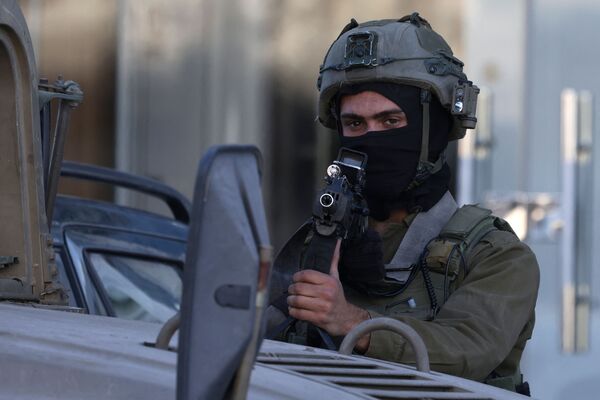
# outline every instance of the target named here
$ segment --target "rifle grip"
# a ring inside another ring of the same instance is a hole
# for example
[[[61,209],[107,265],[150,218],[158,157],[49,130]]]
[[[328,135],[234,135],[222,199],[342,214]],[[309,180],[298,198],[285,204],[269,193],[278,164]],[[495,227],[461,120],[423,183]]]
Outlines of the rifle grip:
[[[301,269],[312,269],[329,275],[331,263],[338,239],[335,235],[329,236],[324,236],[315,232],[305,252],[302,262]]]

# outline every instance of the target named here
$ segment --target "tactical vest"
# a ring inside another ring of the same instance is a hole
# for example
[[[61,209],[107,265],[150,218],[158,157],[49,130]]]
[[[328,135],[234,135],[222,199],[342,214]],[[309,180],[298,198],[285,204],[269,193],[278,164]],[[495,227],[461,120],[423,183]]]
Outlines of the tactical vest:
[[[435,238],[426,246],[419,261],[424,265],[415,265],[404,291],[393,300],[380,298],[381,304],[356,304],[361,306],[374,308],[382,314],[392,316],[409,316],[420,319],[435,319],[435,313],[441,308],[448,298],[461,284],[469,272],[467,262],[474,247],[491,231],[498,230],[514,233],[509,224],[501,218],[492,215],[490,210],[474,205],[465,205],[457,210]],[[486,379],[484,383],[522,394],[529,395],[529,387],[527,382],[523,382],[523,377],[518,369],[514,375],[501,377],[493,374]],[[362,303],[361,299],[349,297],[349,302]],[[423,284],[427,289],[427,295],[423,290]],[[432,302],[437,304],[432,308]]]
[[[432,285],[440,307],[441,307],[448,297],[462,282],[469,272],[465,259],[473,248],[485,235],[494,230],[506,231],[516,235],[508,223],[501,218],[491,215],[491,211],[474,205],[465,205],[456,212],[437,238],[427,246],[425,259],[427,267],[431,274]],[[528,396],[530,396],[529,382],[524,382],[519,367],[513,376],[497,376],[493,373],[485,379],[484,383]]]
[[[466,205],[454,211],[437,236],[423,248],[418,250],[419,258],[418,264],[424,261],[426,265],[413,265],[411,275],[396,298],[374,296],[357,292],[348,287],[347,300],[360,307],[371,309],[390,316],[406,314],[418,319],[431,319],[432,297],[437,303],[436,311],[442,306],[450,295],[460,284],[468,273],[466,262],[472,249],[485,235],[493,230],[501,230],[514,233],[508,224],[500,218],[491,215],[491,211],[474,205]],[[285,301],[285,293],[293,275],[297,270],[311,228],[306,222],[289,240],[278,255],[274,264],[270,297],[272,301],[281,300],[281,304],[276,304],[283,312],[287,312],[287,305]],[[428,288],[427,292],[423,291],[423,285]]]
[[[514,233],[508,224],[500,218],[492,215],[490,210],[473,205],[466,205],[454,211],[437,235],[427,242],[424,248],[417,250],[419,255],[410,269],[409,275],[405,283],[400,285],[396,283],[400,288],[394,296],[374,296],[369,293],[361,293],[351,288],[346,288],[347,300],[360,307],[393,317],[403,315],[422,320],[432,320],[453,291],[458,288],[468,273],[467,261],[473,248],[485,235],[494,230],[501,230]],[[390,282],[389,278],[385,280]]]
[[[423,254],[425,265],[430,277],[433,291],[438,309],[442,306],[450,295],[462,282],[469,272],[466,261],[469,257],[471,250],[485,235],[494,230],[507,231],[514,234],[513,230],[507,222],[500,218],[492,215],[490,210],[474,205],[465,205],[456,211],[437,237],[428,244]],[[426,271],[425,276],[425,285],[428,286]]]

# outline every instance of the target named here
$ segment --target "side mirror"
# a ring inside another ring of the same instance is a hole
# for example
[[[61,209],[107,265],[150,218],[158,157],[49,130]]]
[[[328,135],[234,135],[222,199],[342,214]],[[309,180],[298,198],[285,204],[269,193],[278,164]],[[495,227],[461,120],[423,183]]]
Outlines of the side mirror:
[[[259,346],[261,311],[266,301],[270,261],[269,239],[260,185],[261,175],[261,154],[255,146],[216,146],[209,150],[200,163],[196,181],[184,273],[184,280],[178,350],[177,399],[222,399],[231,394],[235,386],[237,391],[246,389],[253,359]]]

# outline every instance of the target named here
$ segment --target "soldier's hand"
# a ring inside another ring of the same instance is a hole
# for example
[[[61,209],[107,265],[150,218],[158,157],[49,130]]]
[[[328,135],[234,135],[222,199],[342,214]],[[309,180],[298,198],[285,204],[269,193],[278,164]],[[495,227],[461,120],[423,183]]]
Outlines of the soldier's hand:
[[[345,298],[342,285],[339,279],[338,267],[339,257],[340,241],[338,241],[334,254],[329,275],[313,270],[307,269],[294,274],[292,283],[288,289],[289,295],[287,299],[290,315],[295,318],[309,322],[325,330],[330,334],[334,336],[346,335],[353,327],[364,320],[369,319],[369,315],[366,311],[347,302]]]

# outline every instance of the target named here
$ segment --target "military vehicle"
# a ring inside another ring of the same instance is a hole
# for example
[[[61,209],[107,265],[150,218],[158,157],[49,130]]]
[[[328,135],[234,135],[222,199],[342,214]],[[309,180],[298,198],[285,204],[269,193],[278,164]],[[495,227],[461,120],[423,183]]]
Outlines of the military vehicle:
[[[2,398],[118,399],[122,398],[235,399],[384,399],[417,398],[440,399],[516,399],[522,396],[482,384],[430,371],[426,351],[418,337],[409,337],[418,354],[417,367],[384,362],[350,354],[358,331],[349,334],[339,352],[262,340],[262,312],[267,302],[271,254],[260,188],[261,164],[259,150],[250,146],[212,147],[199,165],[192,207],[179,194],[154,182],[113,171],[62,162],[62,149],[70,111],[83,98],[75,83],[59,80],[55,85],[39,85],[28,28],[16,0],[2,0],[0,8],[0,240],[0,343]],[[133,188],[164,199],[173,211],[174,219],[88,200],[55,197],[61,167],[65,176],[99,180]],[[59,102],[56,128],[50,133],[44,109],[51,99]],[[170,316],[164,324],[124,318],[161,321]],[[50,237],[50,219],[55,237]]]

